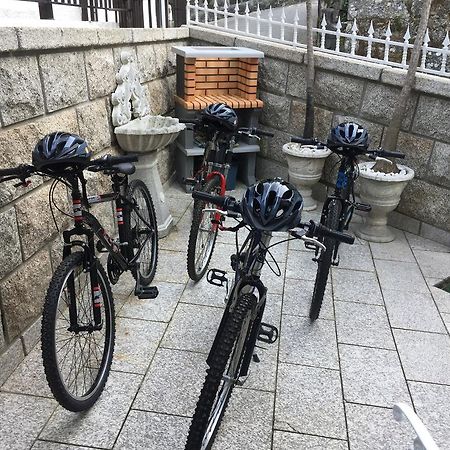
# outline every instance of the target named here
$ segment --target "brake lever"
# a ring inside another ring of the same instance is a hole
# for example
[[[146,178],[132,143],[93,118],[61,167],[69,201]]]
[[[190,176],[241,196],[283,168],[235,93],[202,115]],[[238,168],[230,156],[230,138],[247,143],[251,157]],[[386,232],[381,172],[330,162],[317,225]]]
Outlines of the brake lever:
[[[212,212],[215,213],[219,213],[222,215],[227,216],[233,218],[239,218],[242,216],[238,213],[233,211],[222,210],[215,208],[206,208],[201,211],[204,213]]]
[[[258,140],[261,140],[261,137],[258,135],[253,134],[249,132],[246,132],[241,130],[237,132],[239,133],[237,134],[245,135],[251,138],[254,138]]]
[[[375,161],[382,161],[392,164],[394,163],[390,160],[386,158],[378,156],[371,154],[366,154],[366,156]]]
[[[322,249],[324,251],[326,251],[326,246],[315,238],[307,236],[307,231],[301,228],[297,229],[294,229],[290,230],[290,234],[296,238],[300,239],[300,240],[304,241],[305,245],[313,245],[314,247]]]

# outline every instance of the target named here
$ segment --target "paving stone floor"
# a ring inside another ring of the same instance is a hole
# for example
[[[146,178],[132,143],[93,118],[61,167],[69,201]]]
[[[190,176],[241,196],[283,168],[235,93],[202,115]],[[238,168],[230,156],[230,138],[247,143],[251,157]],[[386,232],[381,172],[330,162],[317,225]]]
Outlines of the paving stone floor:
[[[276,344],[259,353],[261,363],[252,365],[252,372],[243,386],[236,388],[215,445],[214,450],[363,449],[406,449],[412,447],[413,433],[407,424],[394,422],[391,407],[397,402],[405,402],[413,406],[431,432],[441,449],[450,449],[450,295],[435,287],[435,283],[450,274],[450,248],[395,229],[396,240],[388,244],[370,244],[357,240],[353,246],[342,246],[340,267],[333,268],[320,319],[311,326],[307,316],[316,267],[300,241],[281,244],[273,251],[282,273],[278,279],[267,269],[263,272],[269,289],[266,320],[280,327],[281,337]],[[196,285],[189,281],[185,267],[185,256],[192,209],[190,197],[175,186],[168,189],[167,198],[177,225],[168,237],[160,241],[159,265],[155,281],[161,292],[156,300],[139,300],[132,295],[133,281],[125,275],[115,290],[117,309],[117,337],[114,363],[105,391],[96,405],[87,413],[75,414],[61,409],[52,398],[44,378],[38,346],[33,350],[0,389],[0,449],[66,450],[94,448],[173,450],[182,449],[206,368],[205,359],[220,320],[224,291],[203,281]],[[233,249],[234,236],[224,233],[219,236],[211,267],[226,268]],[[318,218],[316,212],[304,217]]]

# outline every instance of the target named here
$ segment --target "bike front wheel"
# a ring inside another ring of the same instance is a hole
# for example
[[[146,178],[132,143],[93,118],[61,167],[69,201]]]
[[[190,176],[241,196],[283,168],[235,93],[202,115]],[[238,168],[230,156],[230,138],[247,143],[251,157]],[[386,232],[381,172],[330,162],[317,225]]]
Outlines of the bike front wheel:
[[[135,206],[124,219],[125,226],[128,231],[128,240],[131,250],[130,257],[134,257],[135,253],[140,251],[137,268],[132,271],[134,278],[137,279],[137,270],[139,270],[139,280],[141,285],[146,286],[150,284],[156,273],[158,253],[158,232],[156,215],[152,199],[147,187],[141,180],[136,179],[130,182],[127,193],[127,198],[133,202]]]
[[[318,259],[318,265],[309,315],[311,321],[315,321],[319,316],[325,291],[333,254],[337,242],[334,238],[326,237],[323,242],[326,248],[326,250],[322,252]],[[339,224],[339,220],[341,209],[341,204],[335,200],[332,200],[329,204],[324,225],[332,230],[338,230]]]
[[[224,324],[216,338],[216,347],[210,355],[210,364],[190,427],[185,450],[210,450],[213,443],[232,392],[239,376],[241,366],[252,324],[251,319],[252,308],[256,303],[256,297],[252,294],[244,294],[239,297],[235,307],[229,314]]]
[[[187,266],[189,277],[196,282],[200,280],[204,275],[207,269],[212,256],[217,236],[218,228],[217,224],[213,223],[216,218],[216,213],[212,212],[211,213],[203,212],[204,208],[211,208],[216,206],[197,199],[194,204],[193,218],[190,231],[187,256]],[[216,195],[220,194],[220,176],[213,176],[205,185],[201,191]]]
[[[66,409],[76,412],[88,409],[95,403],[103,390],[109,374],[114,350],[115,332],[114,303],[108,279],[102,266],[97,262],[97,278],[102,300],[100,308],[101,314],[101,327],[96,327],[93,315],[93,293],[90,272],[85,270],[85,256],[83,252],[75,252],[64,259],[55,272],[49,286],[44,305],[42,321],[41,339],[43,363],[48,384],[56,400]]]

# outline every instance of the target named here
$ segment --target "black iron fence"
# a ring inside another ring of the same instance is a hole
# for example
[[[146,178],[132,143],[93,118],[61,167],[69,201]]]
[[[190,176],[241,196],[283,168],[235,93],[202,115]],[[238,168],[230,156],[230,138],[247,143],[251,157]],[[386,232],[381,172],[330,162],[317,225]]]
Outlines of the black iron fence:
[[[157,7],[152,9],[150,0],[20,0],[25,1],[38,3],[40,16],[41,19],[54,19],[53,5],[73,6],[81,9],[81,20],[95,22],[101,21],[118,23],[120,27],[124,28],[133,27],[144,27],[144,1],[148,1],[149,24],[156,23],[158,27],[168,27],[167,0],[157,0],[153,4]],[[163,8],[165,8],[165,14],[160,13]],[[152,19],[151,15],[156,15],[156,20]]]

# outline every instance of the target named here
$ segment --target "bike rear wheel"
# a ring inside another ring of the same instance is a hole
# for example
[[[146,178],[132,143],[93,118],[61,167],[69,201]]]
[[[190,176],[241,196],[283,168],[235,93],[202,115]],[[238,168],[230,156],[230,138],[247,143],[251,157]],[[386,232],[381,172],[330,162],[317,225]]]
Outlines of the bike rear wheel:
[[[229,315],[220,333],[216,338],[217,343],[214,352],[210,354],[210,364],[190,427],[185,450],[207,450],[211,449],[232,392],[238,378],[252,323],[251,318],[252,308],[256,303],[256,297],[252,294],[243,294],[238,299],[236,305]]]
[[[128,240],[131,248],[130,257],[132,257],[142,248],[138,261],[139,273],[139,278],[141,285],[146,286],[151,283],[156,273],[158,253],[158,232],[156,214],[150,193],[146,185],[140,180],[137,179],[130,182],[127,193],[127,198],[133,201],[136,205],[137,209],[131,209],[129,216],[124,217],[124,223],[129,234]],[[137,269],[132,271],[135,280],[137,278]]]
[[[197,199],[194,204],[193,218],[190,231],[187,256],[187,266],[189,277],[194,281],[199,281],[204,275],[207,269],[212,256],[217,236],[218,229],[217,224],[212,223],[216,216],[216,213],[203,213],[203,209],[216,206]],[[203,187],[202,191],[216,195],[220,194],[220,183],[221,181],[219,176],[214,176]]]
[[[97,262],[97,277],[102,299],[101,310],[102,326],[100,330],[94,330],[93,303],[90,273],[85,271],[85,257],[83,252],[75,252],[63,260],[55,272],[50,283],[44,304],[41,335],[43,363],[48,384],[56,400],[65,408],[74,412],[86,410],[94,404],[103,390],[109,374],[114,350],[115,331],[114,303],[108,279],[102,266]],[[83,331],[71,329],[69,310],[70,304],[75,304],[77,313],[76,322],[78,327],[83,327]]]
[[[337,243],[335,239],[326,236],[323,241],[326,248],[318,258],[318,265],[312,299],[309,314],[310,320],[315,321],[319,316],[325,291],[333,254],[336,243]],[[328,205],[328,210],[324,225],[332,230],[338,230],[339,224],[339,219],[341,211],[341,203],[333,199]]]

